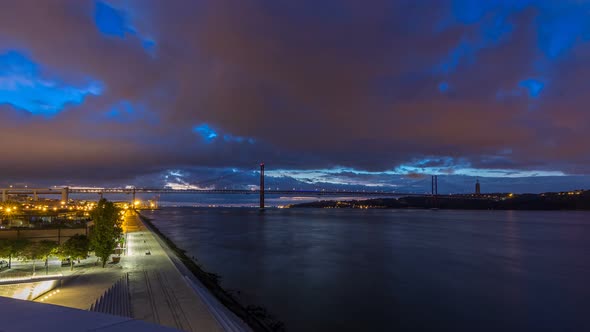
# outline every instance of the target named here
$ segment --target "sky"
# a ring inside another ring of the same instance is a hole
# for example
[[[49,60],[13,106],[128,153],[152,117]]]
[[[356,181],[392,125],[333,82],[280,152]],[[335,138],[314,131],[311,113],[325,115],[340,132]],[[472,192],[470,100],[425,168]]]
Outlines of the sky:
[[[222,187],[248,188],[257,186],[258,164],[266,163],[268,184],[274,188],[356,188],[423,192],[430,189],[429,175],[439,175],[439,192],[471,192],[478,177],[483,191],[536,192],[590,188],[590,124],[587,106],[590,102],[590,2],[575,0],[371,0],[272,0],[108,0],[0,0],[0,186],[15,185]]]

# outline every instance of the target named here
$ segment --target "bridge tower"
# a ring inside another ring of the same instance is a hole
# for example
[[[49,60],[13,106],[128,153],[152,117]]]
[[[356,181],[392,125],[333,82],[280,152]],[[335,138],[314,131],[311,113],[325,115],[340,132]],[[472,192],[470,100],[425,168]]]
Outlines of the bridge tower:
[[[438,196],[438,175],[435,175],[435,197]]]
[[[434,196],[438,195],[438,177],[437,175],[433,175],[431,178],[431,195]]]
[[[61,191],[61,201],[65,202],[67,203],[69,199],[69,187],[63,187]]]
[[[437,175],[433,175],[431,178],[431,189],[432,201],[433,207],[437,207],[438,186],[438,177]]]
[[[2,202],[6,202],[8,199],[8,194],[6,189],[3,189],[2,192]]]
[[[264,175],[265,165],[266,164],[262,163],[260,165],[260,209],[264,209],[265,207],[265,196],[264,179]]]

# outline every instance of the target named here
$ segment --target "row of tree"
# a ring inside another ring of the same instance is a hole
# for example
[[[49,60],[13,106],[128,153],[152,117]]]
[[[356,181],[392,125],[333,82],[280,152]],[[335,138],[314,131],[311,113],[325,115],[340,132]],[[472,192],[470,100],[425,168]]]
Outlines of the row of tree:
[[[50,257],[58,257],[63,260],[70,258],[70,266],[73,270],[73,261],[79,259],[83,259],[88,256],[90,240],[84,235],[75,235],[60,245],[56,241],[43,240],[38,242],[34,242],[27,239],[0,239],[0,257],[8,258],[8,268],[12,268],[12,259],[29,260],[33,261],[33,273],[35,273],[36,267],[36,262],[41,259],[45,261],[45,267],[48,268],[48,261]]]
[[[82,259],[87,257],[89,251],[94,251],[95,255],[100,259],[103,269],[121,237],[122,231],[121,223],[119,218],[120,214],[120,210],[111,202],[105,199],[101,199],[90,215],[94,223],[90,230],[90,239],[83,235],[75,235],[59,246],[57,242],[46,240],[35,242],[25,239],[0,239],[0,257],[8,258],[8,267],[11,267],[13,258],[33,261],[33,274],[35,271],[35,264],[37,260],[44,259],[46,268],[49,257],[58,257],[62,259],[70,259],[71,269],[73,269],[73,261],[77,259]]]

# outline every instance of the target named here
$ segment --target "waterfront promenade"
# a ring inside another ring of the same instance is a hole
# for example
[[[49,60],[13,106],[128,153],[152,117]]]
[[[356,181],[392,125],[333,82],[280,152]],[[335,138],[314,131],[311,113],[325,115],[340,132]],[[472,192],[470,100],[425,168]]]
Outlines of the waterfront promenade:
[[[136,213],[127,213],[125,220],[125,227],[127,231],[127,256],[120,261],[124,271],[129,271],[129,285],[131,297],[131,307],[134,318],[187,331],[223,331],[206,305],[187,283],[184,276],[180,273],[154,235],[143,224]]]
[[[224,331],[202,297],[195,291],[194,287],[172,261],[167,252],[167,248],[159,242],[155,235],[145,227],[136,213],[129,211],[125,217],[124,228],[127,232],[127,255],[122,256],[119,264],[109,264],[104,269],[98,266],[81,270],[69,280],[60,288],[59,292],[43,302],[81,309],[87,309],[114,283],[127,273],[129,277],[129,290],[132,318],[186,331]]]

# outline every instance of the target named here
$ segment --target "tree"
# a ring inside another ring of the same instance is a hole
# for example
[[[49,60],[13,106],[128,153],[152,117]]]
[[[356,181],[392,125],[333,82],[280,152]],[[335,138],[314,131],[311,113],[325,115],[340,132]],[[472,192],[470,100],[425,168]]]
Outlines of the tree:
[[[12,247],[12,240],[6,239],[0,239],[0,257],[5,258],[7,258],[11,257]]]
[[[9,260],[8,264],[8,268],[11,268],[12,258],[15,257],[19,257],[23,255],[25,250],[29,244],[29,241],[25,239],[0,239],[0,257],[7,257]]]
[[[57,249],[59,245],[56,241],[43,240],[39,242],[39,250],[41,255],[45,260],[45,266],[46,274],[48,274],[48,258],[53,254],[55,254],[56,250]]]
[[[88,238],[84,235],[77,234],[71,237],[64,243],[59,247],[58,254],[61,259],[70,258],[70,270],[73,270],[73,263],[75,259],[83,259],[87,257],[89,249],[89,242]]]
[[[116,246],[117,240],[121,235],[122,231],[121,224],[119,220],[119,209],[115,207],[113,203],[105,199],[101,199],[91,214],[94,225],[91,231],[90,243],[95,252],[96,256],[102,260],[102,267],[104,268],[110,255],[111,255]]]
[[[38,242],[29,242],[24,248],[22,254],[25,258],[33,261],[33,275],[36,271],[36,260],[41,259],[45,259],[46,265],[46,273],[47,271],[47,261],[49,256],[57,246],[57,242],[45,240]]]

